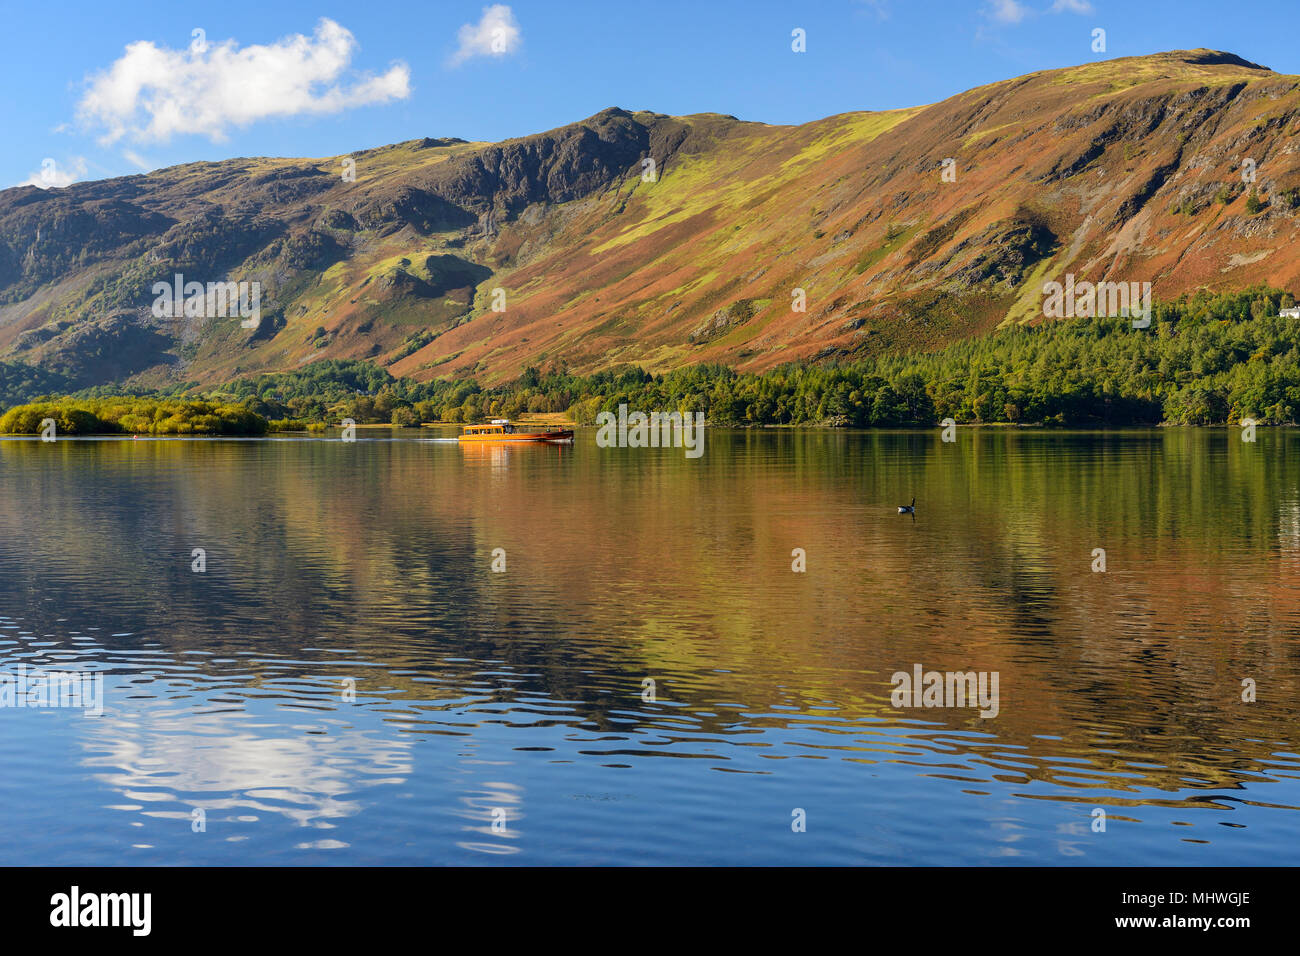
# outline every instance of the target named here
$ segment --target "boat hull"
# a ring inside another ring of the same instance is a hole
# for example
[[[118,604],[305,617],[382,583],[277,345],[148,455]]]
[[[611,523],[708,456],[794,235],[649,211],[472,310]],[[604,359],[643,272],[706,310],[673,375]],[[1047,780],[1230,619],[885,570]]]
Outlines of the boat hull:
[[[554,430],[546,432],[475,434],[458,436],[458,442],[469,444],[508,444],[531,443],[553,443],[572,442],[575,433],[571,430]]]

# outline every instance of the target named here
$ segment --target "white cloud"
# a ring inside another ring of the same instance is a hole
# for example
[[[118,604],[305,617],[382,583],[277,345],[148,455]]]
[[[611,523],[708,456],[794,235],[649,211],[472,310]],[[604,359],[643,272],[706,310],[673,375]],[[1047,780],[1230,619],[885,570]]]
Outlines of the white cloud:
[[[995,21],[1008,24],[1018,24],[1029,18],[1040,16],[1044,13],[1057,14],[1067,12],[1085,15],[1095,12],[1090,0],[1054,0],[1051,6],[1045,10],[1035,10],[1019,0],[987,0],[984,12]]]
[[[87,164],[84,157],[75,157],[65,168],[61,168],[53,158],[47,158],[42,161],[40,170],[31,174],[28,179],[18,184],[20,186],[32,185],[43,189],[65,187],[83,177],[87,171]]]
[[[522,32],[510,7],[502,3],[483,8],[483,16],[477,24],[464,24],[458,31],[459,47],[450,60],[450,66],[457,66],[476,56],[502,57],[517,51],[522,43]]]
[[[145,158],[138,153],[129,149],[124,149],[121,154],[126,160],[136,166],[143,171],[148,172],[158,168],[157,164]]]
[[[1030,9],[1016,0],[990,0],[989,11],[993,19],[1006,23],[1016,24],[1022,21],[1031,13]]]
[[[177,134],[200,134],[221,142],[231,130],[266,118],[335,113],[352,107],[406,98],[410,93],[410,69],[403,63],[396,63],[383,75],[362,77],[346,88],[341,81],[358,43],[350,32],[334,21],[322,17],[311,38],[298,33],[267,45],[251,45],[240,49],[234,39],[218,44],[194,44],[183,50],[161,48],[146,40],[128,44],[123,55],[108,69],[88,79],[88,88],[77,107],[81,122],[105,130],[100,142],[113,143],[125,137],[138,142],[165,142]]]

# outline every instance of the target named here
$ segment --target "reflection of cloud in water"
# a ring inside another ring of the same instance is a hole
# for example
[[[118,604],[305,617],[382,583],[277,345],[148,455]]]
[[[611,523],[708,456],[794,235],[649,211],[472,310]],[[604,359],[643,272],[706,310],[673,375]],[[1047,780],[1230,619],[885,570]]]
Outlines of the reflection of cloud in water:
[[[465,831],[481,834],[494,840],[517,840],[521,834],[517,825],[523,818],[523,789],[517,785],[503,782],[483,782],[484,789],[470,792],[460,798],[465,808],[452,811],[457,815],[475,823],[461,827]],[[501,855],[517,853],[521,848],[506,843],[463,840],[457,842],[457,846],[470,851]],[[504,811],[504,830],[493,831],[494,815],[495,810]]]
[[[410,741],[379,739],[374,731],[361,731],[335,721],[273,730],[295,730],[300,736],[259,736],[214,716],[178,719],[122,719],[104,715],[82,739],[91,752],[82,765],[104,770],[94,776],[138,805],[157,804],[159,809],[140,811],[149,817],[190,819],[192,808],[203,807],[211,824],[214,810],[254,810],[281,815],[305,827],[332,828],[330,820],[356,815],[364,806],[355,796],[359,790],[385,784],[401,784],[411,772]],[[257,818],[231,812],[225,819],[246,821]],[[179,803],[180,809],[162,808]]]

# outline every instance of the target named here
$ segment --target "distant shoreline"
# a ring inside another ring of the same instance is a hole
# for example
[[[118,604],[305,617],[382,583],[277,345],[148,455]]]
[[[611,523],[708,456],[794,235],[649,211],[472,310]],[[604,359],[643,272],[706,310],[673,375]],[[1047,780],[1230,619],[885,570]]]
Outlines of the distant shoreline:
[[[1178,429],[1242,431],[1242,424],[1188,424],[1171,422],[1149,423],[1073,423],[1069,424],[988,422],[958,423],[948,426],[942,424],[862,426],[818,423],[780,424],[757,424],[711,423],[706,420],[704,426],[714,429],[741,431],[783,431],[848,432],[852,433],[885,432],[930,433],[950,426],[960,430],[985,429],[1050,432],[1055,433],[1088,432],[1127,432],[1156,429]],[[265,428],[252,427],[247,430],[201,431],[157,431],[113,429],[83,431],[55,430],[57,438],[212,438],[261,438],[279,435],[308,435],[341,431],[345,426],[338,422],[322,423],[317,422],[305,423],[299,427],[278,427],[268,421]],[[372,422],[352,424],[356,430],[418,431],[422,429],[460,429],[464,422],[425,422],[415,425]],[[41,429],[24,431],[0,431],[0,439],[41,438]],[[597,425],[570,422],[561,424],[578,431],[597,431]],[[1256,423],[1256,429],[1276,428],[1281,429],[1298,427],[1293,423]],[[522,425],[552,424],[523,419],[515,423]]]

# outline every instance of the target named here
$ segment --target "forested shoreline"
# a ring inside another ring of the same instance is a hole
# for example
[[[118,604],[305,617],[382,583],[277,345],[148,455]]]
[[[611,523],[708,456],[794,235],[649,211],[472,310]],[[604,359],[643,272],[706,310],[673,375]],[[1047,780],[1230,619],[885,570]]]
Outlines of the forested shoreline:
[[[931,426],[948,417],[960,424],[1107,426],[1167,424],[1223,425],[1249,418],[1261,424],[1300,424],[1300,319],[1277,314],[1295,302],[1289,293],[1261,287],[1234,293],[1198,295],[1154,306],[1150,328],[1134,329],[1129,319],[1075,319],[1007,329],[921,354],[888,354],[852,362],[787,365],[762,373],[742,373],[720,365],[690,365],[658,376],[632,365],[588,375],[572,375],[561,369],[525,369],[515,382],[486,388],[473,380],[420,382],[392,377],[385,369],[364,361],[325,360],[295,371],[244,378],[218,388],[182,384],[168,390],[119,395],[116,388],[97,387],[43,402],[65,416],[84,411],[114,430],[215,434],[315,427],[347,419],[404,426],[561,412],[580,424],[593,424],[598,413],[626,403],[632,410],[702,412],[712,426],[788,425],[866,427]],[[31,433],[36,404],[21,404],[0,416],[0,433]],[[92,424],[68,417],[71,433]],[[0,387],[10,366],[0,365]]]

